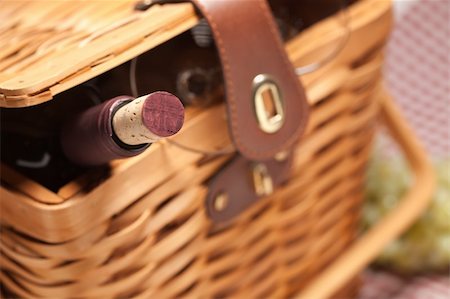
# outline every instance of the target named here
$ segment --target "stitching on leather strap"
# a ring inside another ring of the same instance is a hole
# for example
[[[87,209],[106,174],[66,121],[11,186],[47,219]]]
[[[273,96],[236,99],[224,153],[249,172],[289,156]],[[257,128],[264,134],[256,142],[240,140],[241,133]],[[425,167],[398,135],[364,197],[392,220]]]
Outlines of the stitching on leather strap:
[[[278,34],[275,30],[275,25],[272,17],[268,7],[266,4],[265,0],[258,0],[259,4],[263,11],[265,17],[270,25],[270,30],[275,40],[279,40],[280,38]],[[282,46],[281,41],[276,43],[277,48],[281,53],[286,55],[281,55],[283,62],[287,69],[291,70],[291,78],[294,80],[299,80],[295,74],[294,69],[292,64],[289,60],[284,48]],[[299,135],[305,129],[306,123],[307,118],[305,116],[301,121],[298,127],[293,135],[283,143],[282,147],[285,147],[295,142],[295,139],[298,139]],[[295,84],[295,87],[300,95],[303,93],[300,87],[300,84]],[[306,105],[302,105],[301,109],[303,113],[307,108]],[[288,108],[286,106],[286,111]]]
[[[228,58],[220,32],[218,29],[217,25],[209,12],[203,4],[196,0],[193,1],[200,7],[202,12],[208,20],[208,22],[213,30],[216,37],[216,40],[220,54],[222,58],[223,64],[224,74],[228,88],[226,92],[227,100],[230,106],[231,114],[231,126],[233,131],[232,134],[235,138],[235,142],[241,147],[250,152],[253,152],[244,145],[243,145],[240,139],[237,123],[237,116],[235,103],[234,92],[234,87],[231,79],[230,68]],[[256,153],[261,154],[258,152],[254,152]]]

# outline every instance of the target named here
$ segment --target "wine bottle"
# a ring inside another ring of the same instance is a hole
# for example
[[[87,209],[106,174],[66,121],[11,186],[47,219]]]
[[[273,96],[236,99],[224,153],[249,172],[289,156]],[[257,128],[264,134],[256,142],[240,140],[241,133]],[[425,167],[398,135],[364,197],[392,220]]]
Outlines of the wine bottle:
[[[175,96],[167,92],[159,91],[134,99],[128,96],[121,96],[114,98],[80,113],[67,121],[63,126],[60,137],[62,149],[66,157],[74,163],[80,165],[89,166],[105,164],[111,160],[135,156],[141,153],[157,140],[173,135],[181,129],[184,119],[184,109],[180,100]]]

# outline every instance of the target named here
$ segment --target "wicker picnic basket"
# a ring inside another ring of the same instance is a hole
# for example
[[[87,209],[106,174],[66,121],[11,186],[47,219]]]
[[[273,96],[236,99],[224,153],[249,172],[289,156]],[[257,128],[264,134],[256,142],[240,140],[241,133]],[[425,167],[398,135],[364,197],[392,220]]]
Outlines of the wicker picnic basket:
[[[208,188],[205,182],[225,165],[231,154],[205,159],[203,153],[185,150],[168,141],[154,144],[142,155],[121,161],[113,161],[109,175],[99,178],[88,172],[54,193],[2,163],[0,198],[1,210],[0,281],[10,295],[28,298],[213,298],[323,298],[333,296],[347,298],[355,295],[358,272],[366,266],[388,242],[397,236],[419,215],[426,205],[433,187],[432,173],[421,148],[383,88],[381,74],[382,52],[391,24],[390,1],[362,0],[348,8],[350,34],[344,47],[333,60],[313,72],[302,77],[311,111],[305,135],[295,151],[292,174],[288,182],[269,195],[255,202],[226,225],[217,225],[209,218],[205,204]],[[0,32],[0,105],[4,107],[25,107],[52,100],[54,96],[129,60],[194,26],[198,20],[192,5],[185,3],[157,6],[139,13],[127,8],[134,5],[134,0],[111,1],[105,8],[104,1],[86,2],[52,1],[43,6],[40,1],[2,2]],[[364,173],[375,129],[380,121],[384,123],[402,148],[416,175],[415,182],[399,206],[367,234],[358,237],[358,223],[363,196]],[[224,106],[216,105],[209,108],[188,108],[184,128],[173,140],[181,144],[194,144],[198,148],[211,151],[231,145],[227,129]],[[285,45],[292,65],[302,65],[341,40],[344,32],[336,27],[336,17],[332,16],[311,27]]]

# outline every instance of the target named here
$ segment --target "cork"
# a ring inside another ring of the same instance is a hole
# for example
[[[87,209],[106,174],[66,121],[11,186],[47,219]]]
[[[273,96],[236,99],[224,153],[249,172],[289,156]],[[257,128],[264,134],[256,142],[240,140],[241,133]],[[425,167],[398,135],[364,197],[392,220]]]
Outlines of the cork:
[[[114,115],[112,121],[113,130],[117,137],[124,143],[130,145],[137,145],[147,143],[152,143],[166,137],[172,136],[180,130],[184,121],[184,109],[180,100],[175,96],[167,92],[158,91],[138,98],[119,108]]]

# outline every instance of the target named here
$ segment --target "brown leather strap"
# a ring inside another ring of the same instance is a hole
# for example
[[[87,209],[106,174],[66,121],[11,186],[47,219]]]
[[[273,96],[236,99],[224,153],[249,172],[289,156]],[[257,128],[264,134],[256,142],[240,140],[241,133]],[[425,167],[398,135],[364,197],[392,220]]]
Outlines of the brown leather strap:
[[[212,30],[220,56],[224,74],[231,135],[238,150],[245,158],[252,160],[266,160],[278,153],[292,146],[302,136],[308,117],[308,107],[304,91],[286,54],[268,5],[265,0],[192,0],[208,22]],[[260,74],[269,75],[273,83],[277,85],[282,97],[282,105],[285,117],[283,125],[277,132],[267,133],[262,130],[256,116],[254,98],[254,80]]]
[[[209,216],[214,223],[224,225],[230,223],[231,220],[240,214],[263,196],[267,196],[271,194],[273,190],[262,190],[270,192],[263,194],[258,194],[258,187],[265,187],[263,186],[258,186],[258,182],[255,181],[256,169],[257,166],[263,167],[266,171],[266,179],[270,180],[270,184],[274,189],[285,183],[288,179],[291,173],[293,155],[290,151],[283,160],[278,160],[274,159],[263,162],[258,162],[250,161],[238,154],[208,182],[208,194],[206,200],[206,207]],[[224,198],[219,197],[224,196]]]

